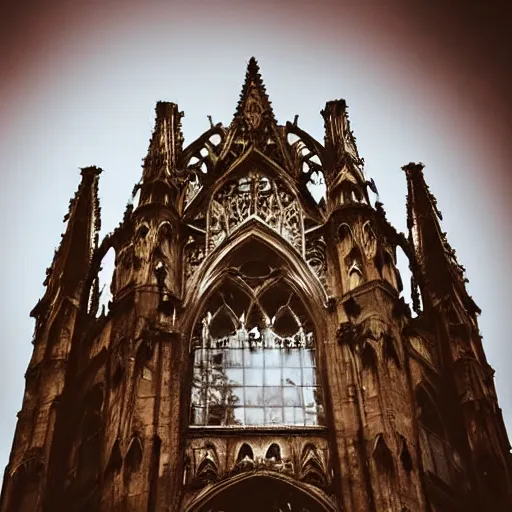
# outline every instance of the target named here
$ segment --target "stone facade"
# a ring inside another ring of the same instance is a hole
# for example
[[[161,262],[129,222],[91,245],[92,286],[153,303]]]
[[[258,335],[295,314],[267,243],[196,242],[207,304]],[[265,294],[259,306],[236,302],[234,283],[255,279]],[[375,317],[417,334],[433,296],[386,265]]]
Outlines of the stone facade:
[[[98,167],[82,169],[82,181],[66,216],[67,228],[47,274],[45,294],[31,313],[36,321],[33,356],[26,374],[26,389],[2,491],[0,512],[74,511],[299,512],[507,511],[512,509],[510,448],[477,324],[478,308],[466,291],[464,273],[440,228],[441,215],[425,182],[422,164],[406,164],[408,236],[397,232],[387,221],[382,203],[369,200],[376,184],[366,180],[343,100],[328,102],[323,112],[326,140],[321,144],[294,123],[277,125],[255,59],[251,59],[237,109],[230,126],[215,125],[185,148],[177,104],[158,102],[155,127],[139,184],[135,187],[136,207],[129,206],[118,228],[99,242]],[[115,251],[115,269],[111,284],[112,299],[106,309],[100,309],[99,271],[106,253]],[[412,277],[412,312],[402,295],[401,276],[396,266],[397,248],[408,256]],[[317,203],[309,188],[320,179],[326,184],[326,197]]]

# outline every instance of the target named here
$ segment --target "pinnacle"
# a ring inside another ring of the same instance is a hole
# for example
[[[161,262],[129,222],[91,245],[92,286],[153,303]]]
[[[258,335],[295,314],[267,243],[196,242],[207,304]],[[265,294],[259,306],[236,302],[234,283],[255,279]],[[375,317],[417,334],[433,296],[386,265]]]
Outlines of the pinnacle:
[[[252,56],[249,61],[248,66],[248,71],[250,70],[256,74],[260,73],[259,72],[259,66],[257,61],[255,57],[253,56]]]
[[[84,176],[88,175],[99,176],[103,171],[103,169],[94,165],[90,165],[92,166],[88,166],[81,168],[80,167],[81,175]]]
[[[247,119],[248,112],[254,112],[254,103],[259,103],[259,106],[256,110],[265,117],[274,120],[274,116],[270,102],[260,73],[260,69],[255,57],[251,57],[248,63],[245,79],[240,96],[236,111],[234,117],[236,119]]]
[[[416,172],[421,173],[424,167],[424,163],[419,163],[411,162],[407,164],[403,166],[402,165],[402,170],[406,172]]]

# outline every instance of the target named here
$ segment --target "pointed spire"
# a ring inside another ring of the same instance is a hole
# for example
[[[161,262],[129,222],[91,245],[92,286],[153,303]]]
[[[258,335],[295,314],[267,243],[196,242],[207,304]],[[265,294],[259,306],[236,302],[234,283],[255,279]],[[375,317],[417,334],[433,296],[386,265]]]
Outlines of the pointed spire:
[[[181,177],[178,167],[183,148],[183,135],[181,129],[181,120],[184,115],[178,108],[178,104],[167,102],[158,102],[156,106],[156,114],[155,127],[150,141],[147,155],[144,160],[141,187],[140,205],[150,202],[160,202],[166,204],[172,201],[176,196],[176,190],[180,187]]]
[[[465,269],[458,263],[454,251],[448,242],[446,235],[441,229],[440,223],[442,216],[437,206],[437,201],[429,189],[425,181],[423,171],[424,165],[420,163],[409,163],[402,168],[406,174],[408,190],[407,205],[407,219],[410,241],[414,249],[419,267],[418,283],[422,291],[424,307],[436,306],[455,292],[465,305],[466,309],[473,315],[481,312],[467,292],[465,284],[467,280],[464,275]]]
[[[339,187],[347,189],[342,194],[343,198],[350,198],[353,194],[364,198],[368,203],[367,185],[363,172],[364,160],[359,156],[355,138],[350,128],[347,107],[345,100],[341,99],[327,102],[320,114],[324,117],[325,133],[325,148],[328,161],[324,172],[328,191],[334,193],[339,200],[341,197],[339,191],[333,192]],[[351,202],[343,199],[342,202]]]
[[[241,125],[249,132],[253,132],[257,131],[268,122],[276,124],[274,114],[261,76],[259,67],[255,58],[251,57],[248,64],[246,75],[240,98],[234,117],[233,123]]]
[[[293,172],[293,166],[286,142],[285,128],[278,126],[264,85],[256,59],[252,57],[248,63],[246,75],[234,117],[227,131],[219,158],[223,168],[228,168],[239,158],[248,151],[255,149],[259,151],[287,172]]]
[[[66,296],[73,299],[79,298],[82,286],[87,274],[93,251],[97,242],[100,225],[100,210],[98,194],[98,182],[102,169],[92,166],[81,169],[82,180],[74,197],[70,201],[69,210],[64,219],[67,224],[66,230],[62,237],[60,245],[56,251],[51,266],[47,269],[45,282],[46,291],[43,297],[32,311],[31,316],[38,317],[48,311],[48,307],[60,296]]]

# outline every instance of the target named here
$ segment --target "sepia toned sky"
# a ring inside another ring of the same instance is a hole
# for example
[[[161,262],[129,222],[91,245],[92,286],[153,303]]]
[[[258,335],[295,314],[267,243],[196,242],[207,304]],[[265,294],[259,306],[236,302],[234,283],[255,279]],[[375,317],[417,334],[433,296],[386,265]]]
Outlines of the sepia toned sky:
[[[31,355],[33,323],[28,314],[43,293],[42,283],[63,229],[62,219],[80,180],[79,168],[94,164],[104,169],[100,183],[103,235],[117,227],[133,187],[138,180],[154,122],[154,108],[157,100],[175,101],[184,112],[183,129],[187,144],[209,127],[207,114],[227,125],[234,113],[250,56],[257,57],[277,119],[282,124],[299,114],[299,125],[323,142],[323,120],[319,113],[328,100],[345,98],[368,178],[374,177],[390,221],[401,231],[406,231],[405,206],[406,182],[400,167],[411,161],[424,162],[426,178],[444,216],[443,227],[469,277],[469,291],[482,310],[480,325],[489,362],[496,370],[497,392],[508,428],[512,430],[512,341],[507,328],[512,296],[510,223],[512,182],[510,175],[512,102],[509,76],[511,55],[508,31],[512,17],[496,2],[434,2],[380,1],[267,1],[127,0],[112,1],[28,0],[20,7],[5,1],[0,8],[0,220],[2,243],[0,266],[0,349],[0,469],[7,463],[24,388],[24,373]],[[404,281],[409,278],[402,260]]]

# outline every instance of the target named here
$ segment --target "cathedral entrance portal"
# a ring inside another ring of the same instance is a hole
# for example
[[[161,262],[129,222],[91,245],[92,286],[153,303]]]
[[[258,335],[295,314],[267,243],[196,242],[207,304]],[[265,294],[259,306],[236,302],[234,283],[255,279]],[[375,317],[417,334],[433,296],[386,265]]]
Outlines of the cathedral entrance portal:
[[[280,479],[264,476],[250,476],[225,487],[218,492],[212,491],[212,497],[204,499],[199,507],[193,508],[191,512],[323,512],[332,511],[333,509],[322,504],[319,498],[306,490],[298,487]]]

